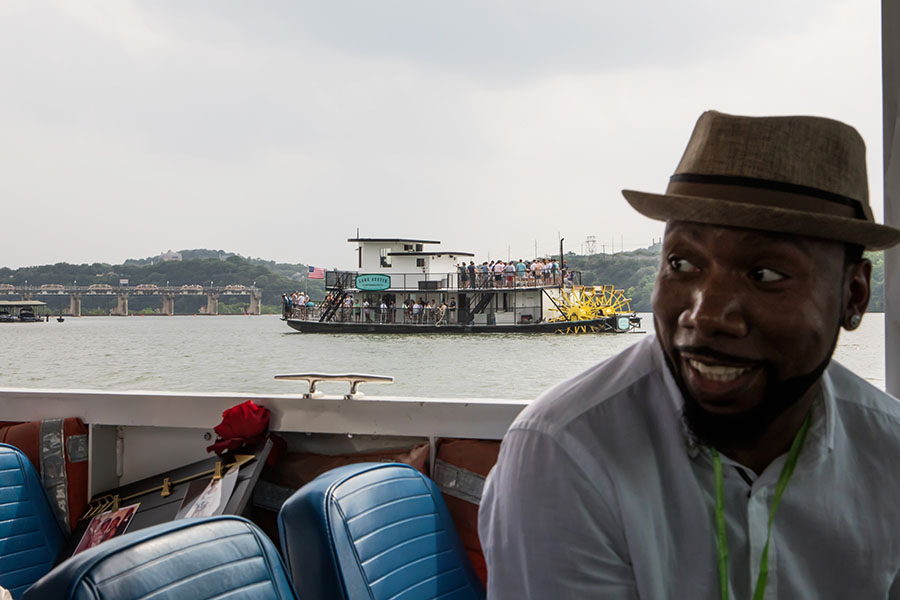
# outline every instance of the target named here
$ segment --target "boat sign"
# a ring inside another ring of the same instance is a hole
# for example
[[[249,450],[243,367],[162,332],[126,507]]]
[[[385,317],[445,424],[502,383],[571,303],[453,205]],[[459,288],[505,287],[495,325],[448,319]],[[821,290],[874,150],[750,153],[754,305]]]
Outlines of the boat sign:
[[[356,286],[359,290],[368,291],[380,291],[388,289],[391,284],[391,279],[389,275],[381,274],[361,274],[356,276]]]

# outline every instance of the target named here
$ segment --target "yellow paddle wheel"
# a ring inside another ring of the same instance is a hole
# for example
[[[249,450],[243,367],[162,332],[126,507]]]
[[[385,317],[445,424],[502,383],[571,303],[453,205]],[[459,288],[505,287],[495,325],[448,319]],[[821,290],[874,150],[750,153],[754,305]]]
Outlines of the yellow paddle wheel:
[[[630,306],[630,298],[626,298],[623,290],[618,290],[610,285],[606,286],[576,286],[562,292],[556,300],[558,308],[553,310],[560,313],[559,316],[550,319],[551,322],[567,323],[566,328],[561,327],[555,332],[567,334],[593,333],[610,329],[597,324],[579,324],[579,322],[611,317],[624,313],[629,314],[633,312]]]

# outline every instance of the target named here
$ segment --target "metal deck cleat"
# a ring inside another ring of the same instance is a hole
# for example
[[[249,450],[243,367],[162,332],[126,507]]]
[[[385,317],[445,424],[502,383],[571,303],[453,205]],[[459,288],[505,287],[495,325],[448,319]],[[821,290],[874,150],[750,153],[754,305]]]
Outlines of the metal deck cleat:
[[[365,374],[338,374],[316,373],[298,373],[294,374],[279,374],[274,376],[275,379],[308,381],[309,387],[308,392],[303,394],[304,399],[325,397],[323,392],[317,390],[317,383],[324,382],[342,381],[350,383],[350,393],[344,395],[344,399],[351,400],[361,399],[365,396],[359,389],[360,383],[393,383],[393,376],[388,376]]]

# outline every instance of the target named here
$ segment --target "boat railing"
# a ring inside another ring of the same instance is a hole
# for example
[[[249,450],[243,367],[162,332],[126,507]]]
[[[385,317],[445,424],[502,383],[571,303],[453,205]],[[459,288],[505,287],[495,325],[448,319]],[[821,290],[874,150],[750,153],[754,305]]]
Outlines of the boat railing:
[[[485,272],[478,270],[472,278],[467,271],[464,275],[460,272],[444,273],[385,273],[390,279],[390,290],[439,291],[456,290],[461,292],[482,289],[503,289],[530,288],[565,285],[581,285],[581,271],[562,272],[549,270],[536,275],[529,273]],[[346,271],[326,271],[325,276],[325,285],[327,289],[334,289],[340,286],[347,288],[356,289],[356,272]]]
[[[413,302],[406,306],[387,306],[383,308],[377,305],[366,307],[356,301],[352,305],[339,307],[332,316],[332,321],[345,323],[418,325],[430,327],[473,322],[486,325],[513,324],[525,325],[541,322],[543,309],[540,305],[499,307],[489,306],[477,313],[471,312],[476,306],[451,309],[448,305],[442,312],[439,306],[425,305],[416,310]],[[290,318],[308,321],[319,321],[325,309],[322,305],[313,307],[292,307]]]
[[[276,433],[351,436],[395,436],[433,440],[440,438],[500,439],[515,417],[530,402],[524,399],[450,398],[404,397],[372,395],[362,399],[347,399],[346,394],[327,393],[321,397],[309,398],[299,390],[291,394],[205,393],[149,391],[112,391],[0,388],[0,403],[4,408],[4,420],[21,422],[79,416],[88,427],[89,496],[208,456],[206,449],[216,435],[213,429],[226,409],[250,400],[271,410],[270,429]]]

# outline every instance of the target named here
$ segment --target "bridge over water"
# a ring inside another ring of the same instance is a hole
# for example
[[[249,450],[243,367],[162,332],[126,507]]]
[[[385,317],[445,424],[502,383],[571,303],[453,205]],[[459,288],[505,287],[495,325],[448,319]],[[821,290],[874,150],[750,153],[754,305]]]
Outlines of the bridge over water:
[[[119,315],[128,315],[128,304],[130,296],[159,296],[162,304],[161,314],[174,315],[175,297],[205,295],[207,299],[205,314],[218,314],[218,299],[223,296],[249,296],[249,314],[261,314],[262,290],[253,286],[234,285],[214,286],[188,285],[176,286],[158,286],[153,284],[125,285],[94,284],[85,286],[56,284],[26,285],[0,284],[0,294],[20,296],[22,300],[31,300],[38,296],[46,296],[69,295],[69,316],[80,316],[83,296],[117,296],[116,307],[112,314]]]

